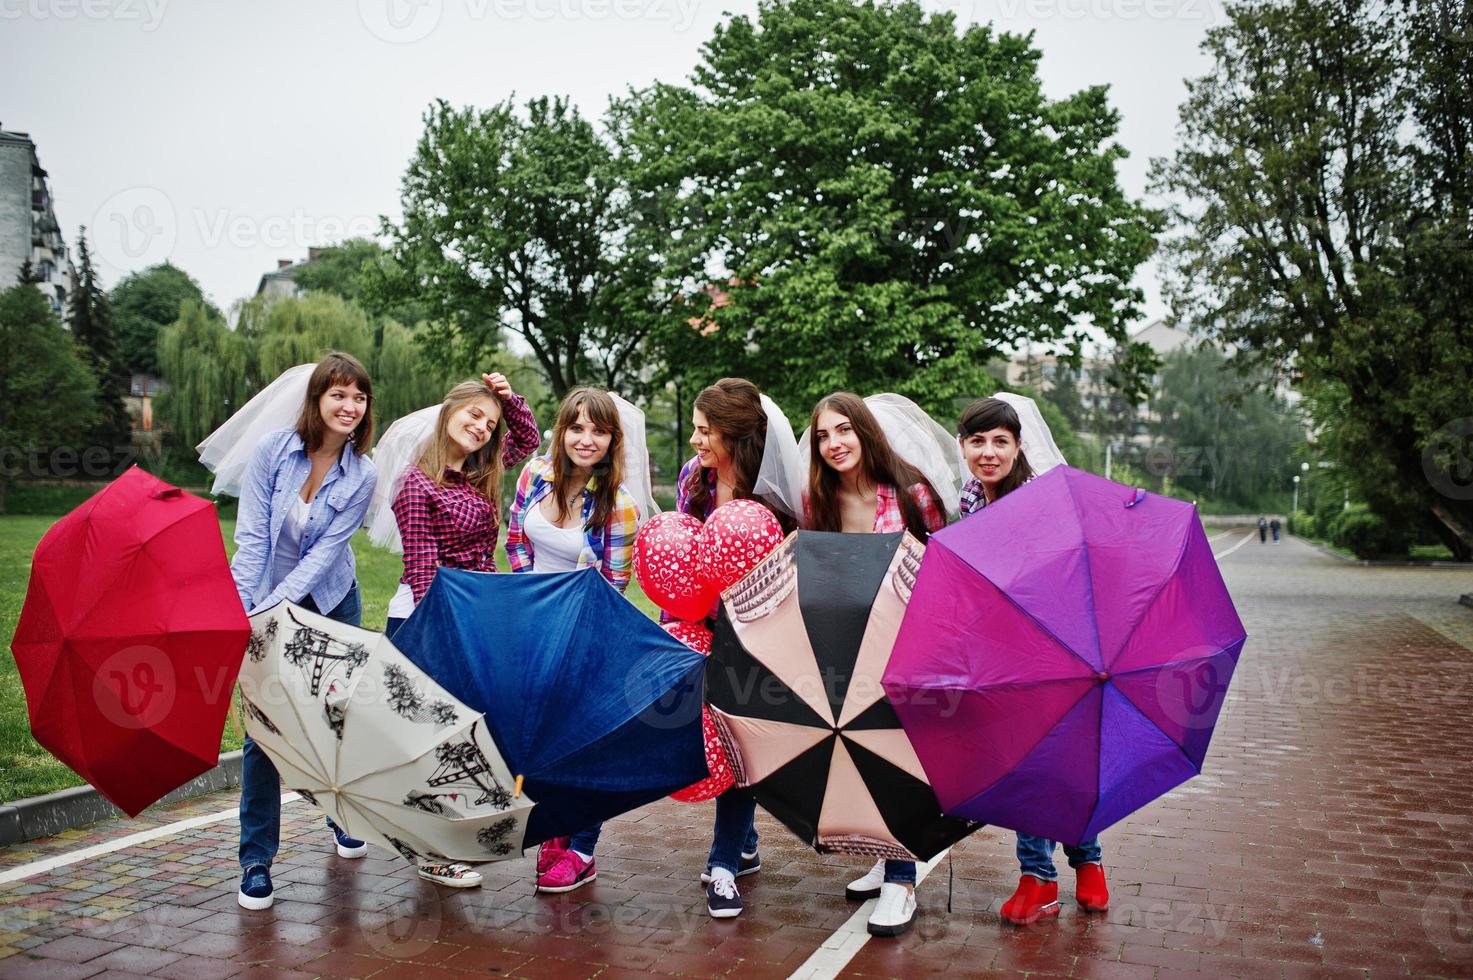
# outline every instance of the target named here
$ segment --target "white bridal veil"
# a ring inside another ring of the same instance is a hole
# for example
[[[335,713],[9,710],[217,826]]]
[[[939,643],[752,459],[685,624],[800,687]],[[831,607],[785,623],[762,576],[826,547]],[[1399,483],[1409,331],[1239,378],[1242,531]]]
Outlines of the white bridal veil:
[[[254,396],[196,447],[200,460],[216,477],[210,492],[240,497],[242,481],[255,450],[265,435],[273,431],[294,426],[299,417],[315,362],[291,367]]]

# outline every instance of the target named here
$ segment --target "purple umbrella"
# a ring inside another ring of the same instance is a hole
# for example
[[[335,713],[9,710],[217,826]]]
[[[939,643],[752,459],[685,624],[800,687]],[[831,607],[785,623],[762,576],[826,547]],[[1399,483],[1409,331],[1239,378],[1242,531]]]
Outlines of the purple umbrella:
[[[1063,842],[1080,843],[1199,772],[1245,636],[1193,506],[1060,466],[959,523],[932,535],[883,683],[945,812]]]

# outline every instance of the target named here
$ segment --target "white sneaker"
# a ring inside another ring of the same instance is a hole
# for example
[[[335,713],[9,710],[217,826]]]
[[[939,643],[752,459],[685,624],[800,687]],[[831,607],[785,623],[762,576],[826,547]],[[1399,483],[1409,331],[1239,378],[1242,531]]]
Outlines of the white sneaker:
[[[904,885],[893,883],[882,883],[878,901],[868,920],[868,930],[871,935],[886,937],[897,936],[907,931],[913,924],[917,906],[913,891]]]
[[[852,901],[862,901],[879,897],[884,879],[885,860],[880,858],[865,875],[850,882],[846,887],[845,897]]]
[[[418,869],[419,877],[437,884],[455,888],[469,888],[481,886],[483,875],[466,865],[457,863],[442,865],[421,865]]]

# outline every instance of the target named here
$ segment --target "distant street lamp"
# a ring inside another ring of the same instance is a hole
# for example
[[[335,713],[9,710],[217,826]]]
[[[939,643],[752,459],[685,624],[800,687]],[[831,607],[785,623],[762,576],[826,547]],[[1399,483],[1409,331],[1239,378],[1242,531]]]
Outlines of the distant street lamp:
[[[1300,475],[1293,475],[1293,504],[1291,513],[1297,515],[1298,511],[1298,498],[1299,486],[1301,479]]]

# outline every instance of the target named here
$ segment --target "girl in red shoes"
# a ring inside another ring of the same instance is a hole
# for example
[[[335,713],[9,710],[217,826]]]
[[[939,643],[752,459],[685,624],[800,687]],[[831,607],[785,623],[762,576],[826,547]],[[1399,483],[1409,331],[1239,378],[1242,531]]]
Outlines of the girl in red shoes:
[[[960,508],[963,517],[980,510],[1063,461],[1033,400],[1009,393],[974,401],[963,413],[958,424],[958,438],[971,479],[963,486]],[[1022,873],[1016,891],[1000,909],[1001,919],[1015,925],[1024,925],[1059,913],[1057,873],[1054,863],[1055,841],[1018,833],[1016,850]],[[1102,912],[1108,909],[1109,898],[1098,837],[1075,846],[1064,844],[1065,857],[1076,873],[1076,900],[1081,911]]]
[[[507,556],[513,572],[557,572],[594,566],[621,594],[629,584],[634,540],[642,506],[648,516],[653,510],[653,501],[638,502],[649,482],[642,412],[605,391],[580,387],[568,393],[562,401],[548,452],[529,461],[518,480],[516,495],[508,514]],[[597,878],[594,851],[602,826],[595,824],[569,837],[552,838],[538,848],[536,888],[543,893],[571,892]]]
[[[947,517],[940,495],[920,469],[896,453],[872,410],[857,395],[841,391],[822,399],[814,409],[807,438],[809,445],[809,476],[805,526],[813,530],[836,532],[885,533],[907,530],[922,542],[946,525]],[[846,896],[855,900],[879,898],[867,922],[868,932],[878,936],[897,936],[908,930],[914,922],[916,867],[914,860],[881,860],[865,875],[847,885]]]

